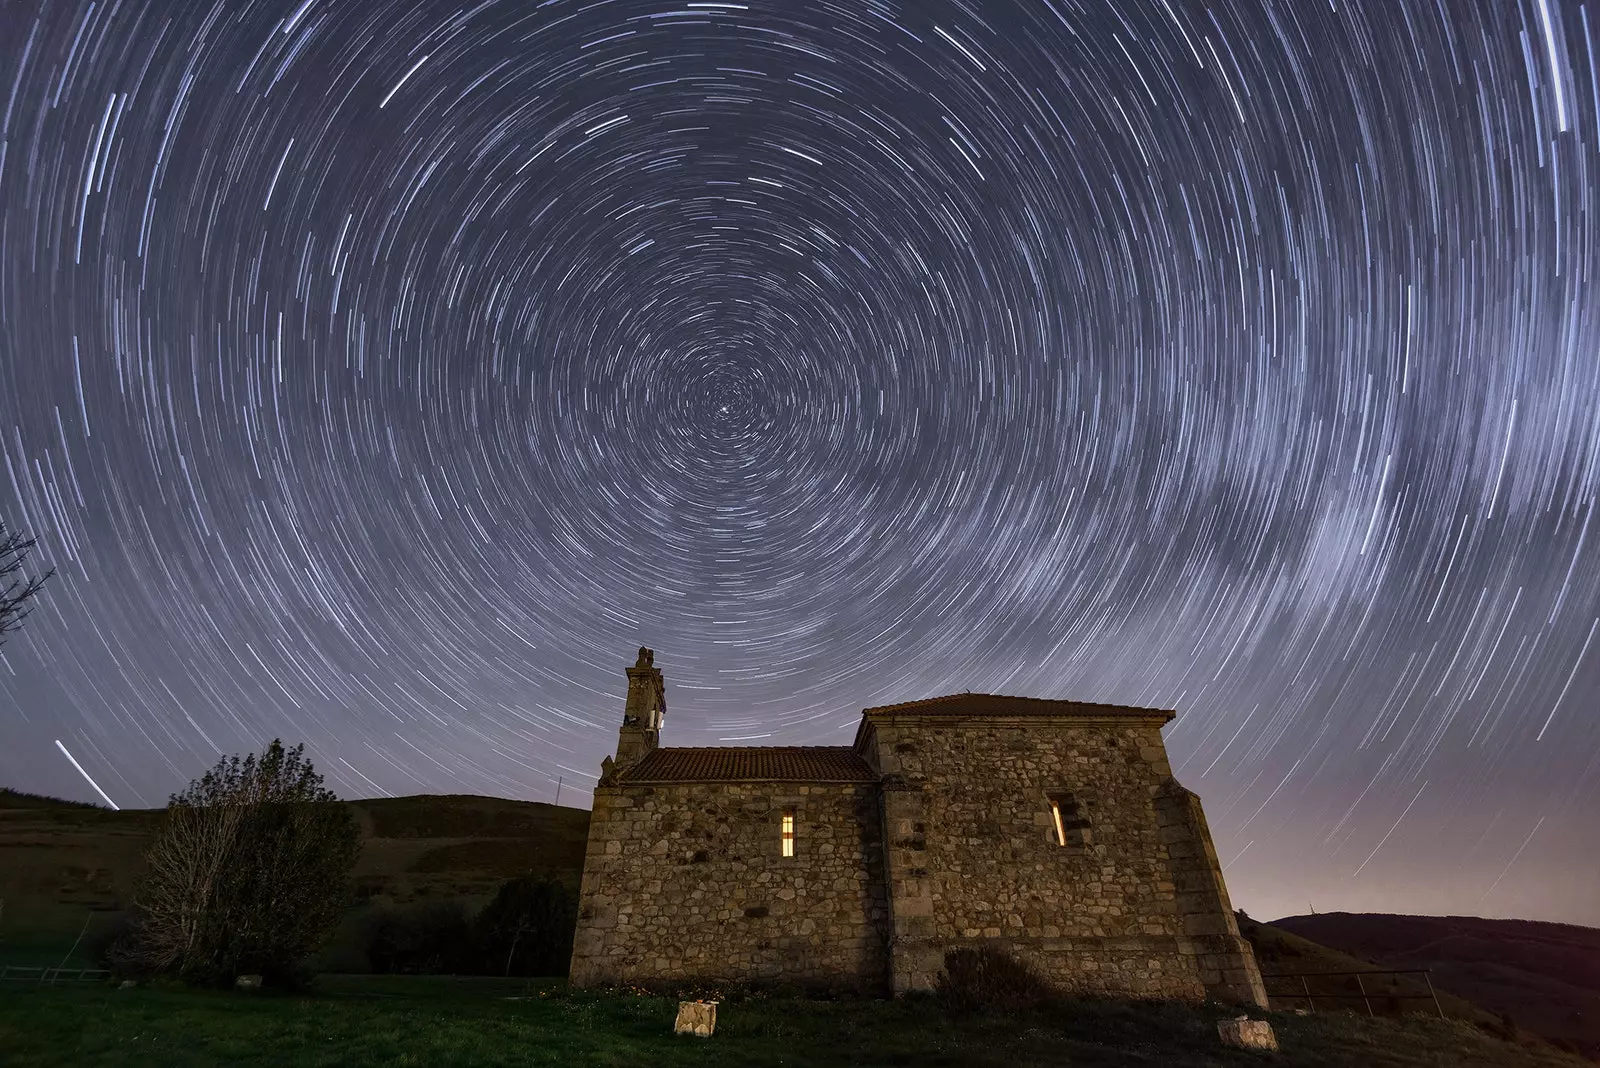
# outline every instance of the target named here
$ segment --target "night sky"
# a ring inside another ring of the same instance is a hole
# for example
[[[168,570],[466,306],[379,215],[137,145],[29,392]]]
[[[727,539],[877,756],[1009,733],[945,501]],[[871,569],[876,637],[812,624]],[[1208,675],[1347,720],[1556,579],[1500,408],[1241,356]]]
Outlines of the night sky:
[[[59,569],[25,628],[0,650],[0,784],[124,806],[155,806],[224,754],[299,739],[342,795],[462,792],[585,804],[621,718],[625,666],[648,644],[668,678],[667,745],[848,744],[862,706],[970,689],[1177,708],[1167,739],[1179,777],[1203,796],[1236,902],[1261,916],[1341,908],[1600,921],[1600,206],[1600,5],[1547,0],[1159,0],[671,1],[11,0],[0,12],[0,518],[40,538],[37,562]]]

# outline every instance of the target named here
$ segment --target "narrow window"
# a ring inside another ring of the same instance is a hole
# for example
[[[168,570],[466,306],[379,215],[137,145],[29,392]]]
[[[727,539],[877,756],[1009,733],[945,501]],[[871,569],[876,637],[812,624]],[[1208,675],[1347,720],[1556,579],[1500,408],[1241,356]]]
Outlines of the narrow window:
[[[781,818],[781,856],[786,857],[794,857],[795,837],[795,818],[793,812],[784,812]]]
[[[1069,791],[1052,791],[1047,794],[1055,842],[1058,846],[1084,849],[1092,845],[1091,823],[1084,804]]]

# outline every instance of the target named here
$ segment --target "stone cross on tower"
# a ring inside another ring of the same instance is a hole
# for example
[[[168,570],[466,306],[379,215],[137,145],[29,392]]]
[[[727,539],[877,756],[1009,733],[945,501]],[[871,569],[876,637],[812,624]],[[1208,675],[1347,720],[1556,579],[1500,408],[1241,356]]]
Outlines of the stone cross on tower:
[[[630,767],[658,747],[660,729],[666,709],[663,673],[655,667],[653,650],[641,647],[635,664],[627,669],[628,687],[623,724],[620,730],[615,766],[619,769]]]

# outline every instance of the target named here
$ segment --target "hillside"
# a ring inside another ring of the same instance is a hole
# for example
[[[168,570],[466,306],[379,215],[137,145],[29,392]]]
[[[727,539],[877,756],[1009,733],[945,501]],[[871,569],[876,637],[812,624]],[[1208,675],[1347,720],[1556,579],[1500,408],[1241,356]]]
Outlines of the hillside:
[[[349,802],[364,838],[354,879],[358,898],[406,901],[424,897],[486,898],[505,879],[528,871],[555,876],[575,886],[581,874],[589,812],[544,804],[474,796],[428,795]],[[0,790],[0,958],[13,963],[55,962],[88,923],[88,940],[111,926],[129,901],[142,866],[142,854],[161,817],[161,810],[120,811]]]
[[[1429,991],[1426,980],[1419,976],[1385,976],[1380,973],[1358,984],[1351,972],[1379,972],[1378,967],[1369,961],[1317,943],[1274,925],[1257,922],[1240,912],[1240,931],[1251,943],[1274,1010],[1325,1013],[1333,1010],[1365,1013],[1369,1002],[1376,1015],[1420,1014],[1433,1016],[1437,1011],[1487,1030],[1502,1030],[1498,1016],[1475,1003],[1443,990]],[[1314,1000],[1309,1006],[1304,993],[1308,992]]]
[[[13,808],[32,809],[45,808],[96,809],[98,806],[82,802],[77,802],[46,795],[27,793],[0,786],[0,809]]]
[[[1434,985],[1509,1017],[1520,1027],[1551,1040],[1570,1043],[1591,1056],[1600,1056],[1600,930],[1553,923],[1456,917],[1332,913],[1276,919],[1271,926],[1385,967],[1432,969]]]

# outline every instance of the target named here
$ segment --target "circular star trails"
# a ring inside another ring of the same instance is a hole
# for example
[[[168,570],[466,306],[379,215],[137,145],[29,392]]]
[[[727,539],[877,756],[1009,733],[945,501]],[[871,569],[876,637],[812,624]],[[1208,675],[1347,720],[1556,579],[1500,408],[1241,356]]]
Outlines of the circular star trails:
[[[861,706],[969,689],[1177,707],[1169,742],[1180,778],[1204,795],[1237,902],[1266,915],[1326,907],[1518,915],[1600,924],[1600,642],[1600,306],[1596,305],[1600,6],[1540,0],[1309,2],[650,2],[59,1],[0,10],[0,517],[40,538],[39,561],[60,571],[0,664],[0,781],[23,788],[151,806],[224,753],[298,739],[344,793],[473,792],[582,800],[613,741],[630,650],[648,643],[668,675],[670,744],[846,743]]]

